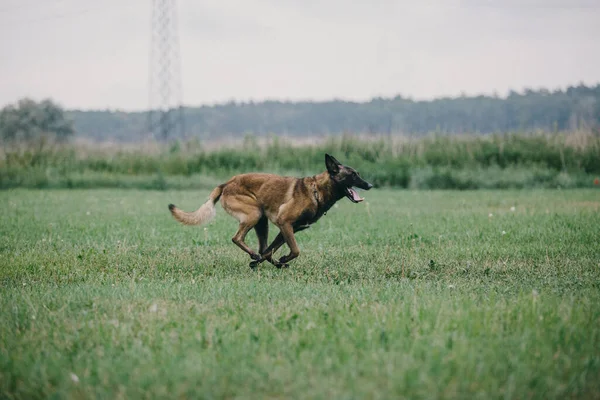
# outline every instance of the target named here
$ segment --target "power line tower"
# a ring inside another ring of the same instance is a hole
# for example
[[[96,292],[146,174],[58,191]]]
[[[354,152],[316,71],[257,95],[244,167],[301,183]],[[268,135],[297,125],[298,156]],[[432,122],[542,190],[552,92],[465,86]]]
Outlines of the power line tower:
[[[148,129],[155,139],[165,141],[174,136],[183,137],[185,133],[184,118],[182,102],[181,59],[177,23],[176,0],[152,0],[152,20],[149,65],[149,96]]]

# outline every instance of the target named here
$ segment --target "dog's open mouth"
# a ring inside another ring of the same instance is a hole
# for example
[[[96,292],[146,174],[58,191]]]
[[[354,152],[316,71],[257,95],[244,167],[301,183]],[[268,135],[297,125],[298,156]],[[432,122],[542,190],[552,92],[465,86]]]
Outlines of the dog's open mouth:
[[[364,200],[364,198],[361,198],[358,194],[353,188],[349,187],[350,188],[346,188],[346,195],[352,202],[356,203],[360,202]]]

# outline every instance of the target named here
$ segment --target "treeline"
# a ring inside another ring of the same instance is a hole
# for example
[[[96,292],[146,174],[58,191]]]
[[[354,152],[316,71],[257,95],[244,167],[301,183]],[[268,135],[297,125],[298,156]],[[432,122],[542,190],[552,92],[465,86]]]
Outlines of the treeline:
[[[240,103],[233,102],[212,106],[188,107],[184,109],[185,123],[185,138],[211,139],[228,135],[234,136],[271,134],[295,136],[335,135],[349,132],[361,134],[420,135],[433,132],[446,134],[467,133],[471,134],[544,130],[550,132],[584,129],[591,130],[600,128],[600,85],[592,86],[579,85],[562,90],[525,90],[521,93],[511,92],[507,97],[483,96],[444,98],[428,101],[417,101],[399,96],[389,99],[378,98],[362,103],[342,101],[312,102],[287,102],[275,101]],[[147,126],[148,112],[92,111],[71,111],[67,114],[73,119],[77,135],[98,140],[110,139],[130,142],[149,138]]]
[[[237,173],[256,171],[272,172],[297,176],[313,175],[324,170],[324,156],[326,152],[334,155],[341,161],[356,168],[378,187],[428,189],[531,188],[535,187],[554,188],[594,187],[600,174],[600,136],[587,133],[577,132],[568,134],[538,134],[534,135],[498,134],[483,136],[429,136],[422,138],[385,137],[367,140],[347,135],[332,137],[312,146],[299,146],[278,138],[271,139],[265,144],[261,144],[256,137],[247,137],[243,144],[233,147],[207,151],[198,141],[176,142],[146,150],[138,146],[124,150],[117,146],[107,150],[94,146],[80,147],[70,143],[40,149],[33,147],[16,148],[7,152],[0,162],[0,188],[23,187],[49,188],[131,187],[152,189],[191,188],[210,188]]]

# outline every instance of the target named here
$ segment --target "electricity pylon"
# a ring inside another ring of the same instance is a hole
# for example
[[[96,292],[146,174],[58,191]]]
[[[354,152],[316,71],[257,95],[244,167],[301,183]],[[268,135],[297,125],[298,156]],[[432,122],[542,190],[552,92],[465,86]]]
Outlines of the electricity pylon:
[[[182,101],[181,60],[177,23],[176,0],[153,0],[151,38],[149,68],[149,98],[148,129],[155,139],[166,141],[174,136],[182,138],[185,134]]]

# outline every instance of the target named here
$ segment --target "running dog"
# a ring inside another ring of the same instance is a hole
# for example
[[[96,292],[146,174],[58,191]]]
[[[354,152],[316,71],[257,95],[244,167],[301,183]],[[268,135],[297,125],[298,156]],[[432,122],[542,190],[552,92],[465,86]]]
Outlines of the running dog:
[[[279,268],[288,267],[288,263],[299,256],[299,249],[294,234],[307,228],[316,222],[339,200],[345,197],[354,203],[363,201],[354,188],[369,190],[374,186],[361,178],[359,173],[353,168],[343,165],[332,156],[326,153],[325,158],[326,171],[313,177],[295,178],[263,173],[250,173],[233,176],[229,181],[218,186],[210,193],[208,201],[194,212],[184,212],[171,203],[168,207],[174,218],[182,224],[191,225],[200,225],[210,220],[216,214],[215,203],[220,199],[225,211],[239,221],[239,229],[231,240],[251,257],[250,267],[254,268],[260,263],[266,260]],[[244,241],[247,234],[253,227],[257,235],[259,244],[258,253],[252,250]],[[268,220],[276,225],[280,232],[268,247]],[[285,242],[288,246],[291,252],[277,260],[273,260],[273,255]]]

